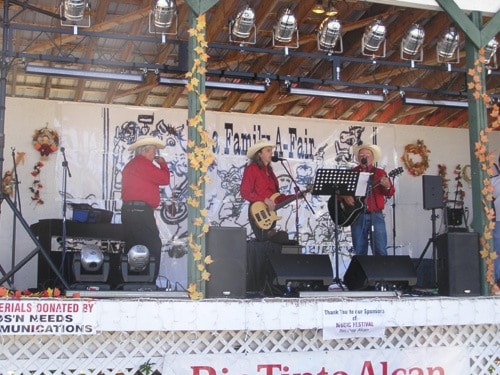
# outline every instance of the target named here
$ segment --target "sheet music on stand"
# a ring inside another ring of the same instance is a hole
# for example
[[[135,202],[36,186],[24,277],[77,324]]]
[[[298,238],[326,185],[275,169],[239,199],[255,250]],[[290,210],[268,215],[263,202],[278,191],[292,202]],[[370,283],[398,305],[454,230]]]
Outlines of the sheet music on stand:
[[[367,190],[370,173],[346,169],[318,169],[316,173],[315,179],[312,192],[313,195],[331,195],[336,194],[340,195],[365,196]],[[334,190],[338,188],[338,192]]]

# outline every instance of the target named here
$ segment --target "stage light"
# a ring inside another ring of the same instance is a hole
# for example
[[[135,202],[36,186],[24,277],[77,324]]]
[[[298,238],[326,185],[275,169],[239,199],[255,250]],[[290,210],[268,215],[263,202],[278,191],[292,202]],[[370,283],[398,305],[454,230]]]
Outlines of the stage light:
[[[334,1],[330,0],[328,1],[328,5],[325,15],[326,13],[326,16],[330,17],[334,16],[338,14],[338,10],[334,7],[333,2]]]
[[[334,18],[327,17],[321,23],[318,31],[317,36],[318,49],[324,51],[331,53],[335,52],[338,53],[343,53],[343,47],[341,34],[342,30],[342,26],[338,19]],[[340,39],[339,50],[334,50],[339,40]]]
[[[422,47],[424,40],[425,36],[425,32],[423,28],[417,24],[413,24],[407,31],[401,42],[401,58],[404,60],[423,61],[423,52]],[[420,51],[420,57],[414,58],[412,57],[417,55]],[[410,59],[406,58],[407,55],[412,56]]]
[[[215,89],[232,90],[248,92],[256,92],[261,93],[265,92],[268,85],[266,84],[257,84],[235,83],[231,82],[209,81],[205,81],[205,87],[208,88]],[[164,77],[158,77],[158,83],[168,85],[185,86],[187,83],[187,79],[180,79]]]
[[[412,105],[435,106],[452,107],[461,108],[468,108],[468,101],[441,100],[435,100],[415,98],[410,98],[403,96],[403,103]]]
[[[256,42],[255,12],[248,4],[245,8],[238,13],[234,20],[230,21],[229,28],[229,36],[231,42],[236,42],[250,44],[255,44]],[[252,35],[254,36],[250,42],[246,41],[236,40],[232,37],[243,39],[248,39]]]
[[[72,289],[87,289],[91,287],[102,290],[110,290],[110,285],[105,283],[107,282],[110,270],[110,259],[108,254],[104,254],[99,246],[94,244],[83,244],[81,251],[73,253],[72,267],[73,273],[73,277],[76,283],[72,285]]]
[[[294,36],[296,33],[296,47],[298,47],[298,35],[297,20],[295,16],[289,8],[286,8],[281,11],[276,24],[273,28],[273,45],[275,45],[275,41],[282,43],[288,43],[292,42]]]
[[[386,53],[386,28],[384,24],[380,20],[376,20],[369,25],[366,29],[363,35],[362,40],[362,54],[366,56],[379,57],[385,57]],[[374,52],[378,51],[383,43],[383,49],[382,54],[378,55],[374,55]],[[373,52],[368,54],[366,51]]]
[[[437,43],[436,49],[437,51],[437,58],[438,62],[442,62],[441,58],[448,60],[452,59],[455,55],[456,60],[451,62],[458,63],[459,61],[459,55],[458,51],[459,39],[459,35],[457,31],[452,27],[447,30],[447,31],[443,33],[440,39]]]
[[[81,264],[83,269],[90,272],[95,272],[99,270],[102,266],[104,262],[104,256],[100,248],[96,245],[87,245],[82,246],[81,253]]]
[[[120,266],[123,283],[119,287],[119,289],[128,290],[156,290],[155,277],[154,277],[157,260],[152,256],[151,256],[148,248],[143,245],[135,245],[130,248],[127,254],[121,254]]]
[[[127,262],[130,270],[134,272],[141,272],[145,270],[149,264],[150,258],[149,250],[146,246],[142,245],[135,245],[128,251],[127,256]]]
[[[94,71],[71,69],[37,65],[26,65],[25,69],[26,73],[41,74],[51,76],[59,76],[76,78],[89,79],[111,80],[114,81],[143,83],[144,79],[144,74],[122,73],[106,72]]]
[[[312,96],[317,96],[333,98],[348,99],[367,101],[384,102],[385,100],[385,95],[365,94],[355,93],[335,91],[331,91],[312,89],[299,88],[295,87],[290,87],[289,92],[291,94],[303,95]]]
[[[492,38],[489,43],[485,46],[484,51],[485,65],[490,68],[495,69],[498,67],[497,64],[497,59],[496,52],[498,47],[498,43],[496,39]]]
[[[153,17],[153,22],[155,26],[161,29],[169,28],[172,24],[177,15],[177,10],[175,0],[158,0],[153,10],[152,9]]]
[[[325,10],[323,6],[323,1],[321,0],[317,0],[315,5],[312,10],[313,13],[317,14],[321,14],[325,13]]]
[[[70,27],[74,28],[74,35],[78,34],[78,28],[81,27],[86,28],[90,27],[91,22],[90,17],[90,13],[88,10],[90,6],[89,2],[85,0],[63,0],[60,4],[60,18],[61,26]],[[87,13],[87,17],[85,17],[85,13]]]
[[[64,0],[63,4],[63,8],[64,12],[63,14],[66,19],[72,21],[80,21],[84,18],[84,14],[86,6],[86,0]]]

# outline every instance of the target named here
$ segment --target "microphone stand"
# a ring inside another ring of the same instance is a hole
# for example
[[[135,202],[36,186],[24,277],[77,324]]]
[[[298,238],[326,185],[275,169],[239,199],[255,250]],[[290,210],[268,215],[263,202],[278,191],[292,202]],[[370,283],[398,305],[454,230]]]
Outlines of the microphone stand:
[[[392,207],[392,214],[393,228],[392,232],[393,246],[393,254],[395,257],[396,253],[396,248],[398,247],[396,244],[396,202],[395,193],[392,198],[393,200],[391,207]],[[394,187],[395,181],[395,175],[392,179],[392,184]]]
[[[278,159],[281,163],[287,174],[290,178],[294,186],[295,194],[296,208],[295,223],[296,231],[295,238],[298,243],[299,237],[299,224],[298,205],[298,201],[300,189],[284,162],[286,160],[280,159]],[[308,201],[307,200],[305,196],[304,195],[304,200],[309,208],[313,214],[315,213],[312,207]]]
[[[66,243],[67,239],[66,215],[67,209],[67,177],[72,177],[66,157],[65,152],[65,147],[60,148],[63,158],[62,166],[63,168],[63,190],[62,192],[63,196],[62,219],[62,252],[61,265],[60,269],[62,274],[64,275],[64,268],[67,245]]]

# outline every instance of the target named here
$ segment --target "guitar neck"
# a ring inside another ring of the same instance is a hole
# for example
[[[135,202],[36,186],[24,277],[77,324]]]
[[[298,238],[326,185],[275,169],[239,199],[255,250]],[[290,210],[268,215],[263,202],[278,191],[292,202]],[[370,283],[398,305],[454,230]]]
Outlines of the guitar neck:
[[[295,200],[296,197],[294,196],[292,196],[275,205],[275,209],[277,210],[285,206],[294,200]]]

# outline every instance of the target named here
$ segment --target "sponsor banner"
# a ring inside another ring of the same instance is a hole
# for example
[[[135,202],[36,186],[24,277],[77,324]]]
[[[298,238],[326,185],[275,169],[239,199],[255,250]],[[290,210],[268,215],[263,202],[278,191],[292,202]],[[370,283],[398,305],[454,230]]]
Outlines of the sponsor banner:
[[[97,320],[96,317],[95,301],[33,300],[0,300],[0,335],[57,335],[68,334],[75,335],[94,334]]]
[[[468,365],[469,359],[465,352],[464,348],[456,347],[426,348],[374,350],[348,350],[309,352],[271,353],[241,354],[221,354],[167,355],[164,359],[163,374],[176,375],[344,375],[397,375],[426,374],[453,375],[471,373]]]
[[[384,337],[388,313],[386,306],[388,304],[378,303],[371,303],[369,306],[365,303],[358,302],[340,306],[337,304],[325,304],[323,310],[323,340],[354,337]]]

